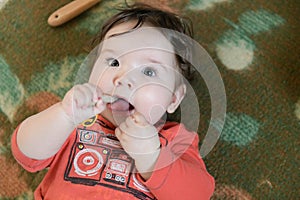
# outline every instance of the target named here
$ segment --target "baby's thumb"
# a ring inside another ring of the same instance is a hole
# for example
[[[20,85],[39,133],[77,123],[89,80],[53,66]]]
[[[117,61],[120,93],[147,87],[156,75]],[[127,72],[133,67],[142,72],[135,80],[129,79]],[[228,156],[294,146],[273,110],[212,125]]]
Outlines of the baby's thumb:
[[[95,103],[94,110],[94,114],[98,114],[104,111],[106,107],[106,105],[102,100],[101,98],[100,100],[99,100]]]

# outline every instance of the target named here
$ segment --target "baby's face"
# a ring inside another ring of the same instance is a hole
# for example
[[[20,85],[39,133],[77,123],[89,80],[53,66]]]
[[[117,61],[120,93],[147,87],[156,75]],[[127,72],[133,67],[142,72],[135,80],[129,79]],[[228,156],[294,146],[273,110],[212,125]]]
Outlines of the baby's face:
[[[170,43],[159,30],[144,25],[136,30],[129,32],[136,23],[128,22],[116,26],[107,33],[102,44],[101,50],[93,69],[89,82],[98,86],[104,94],[118,97],[118,100],[113,103],[108,103],[105,111],[101,114],[106,118],[116,125],[124,121],[126,117],[135,111],[140,112],[146,119],[149,123],[154,124],[164,115],[166,111],[173,110],[174,104],[178,98],[174,94],[176,87],[176,81],[179,75],[177,71],[177,66],[173,47]]]

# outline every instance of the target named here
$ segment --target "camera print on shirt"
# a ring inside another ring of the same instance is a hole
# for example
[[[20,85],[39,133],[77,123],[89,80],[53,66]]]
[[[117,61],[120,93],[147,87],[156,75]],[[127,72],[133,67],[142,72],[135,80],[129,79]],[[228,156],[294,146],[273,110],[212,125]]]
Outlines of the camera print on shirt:
[[[113,133],[113,130],[96,116],[84,122],[77,128],[75,141],[71,150],[67,167],[65,173],[65,180],[70,181],[75,184],[82,184],[97,187],[97,186],[104,187],[108,187],[113,189],[131,194],[140,199],[156,199],[146,187],[138,180],[134,163],[134,161],[123,149],[120,143]]]

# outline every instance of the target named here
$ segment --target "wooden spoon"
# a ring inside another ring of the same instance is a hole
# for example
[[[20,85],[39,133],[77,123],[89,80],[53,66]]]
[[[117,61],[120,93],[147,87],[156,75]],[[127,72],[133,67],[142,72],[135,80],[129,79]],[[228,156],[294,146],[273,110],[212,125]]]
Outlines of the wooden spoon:
[[[48,24],[53,27],[61,25],[77,16],[83,12],[90,8],[99,2],[101,1],[99,0],[75,0],[71,2],[60,8],[53,13],[52,13],[48,19]]]

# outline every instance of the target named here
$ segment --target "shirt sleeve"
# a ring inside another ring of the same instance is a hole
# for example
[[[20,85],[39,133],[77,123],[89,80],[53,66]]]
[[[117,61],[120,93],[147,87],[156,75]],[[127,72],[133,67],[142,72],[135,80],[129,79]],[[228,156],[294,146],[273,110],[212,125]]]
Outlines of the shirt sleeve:
[[[157,199],[170,199],[174,200],[189,199],[189,200],[210,199],[213,193],[215,185],[214,179],[207,171],[204,163],[199,154],[198,145],[199,140],[197,133],[188,132],[183,125],[179,125],[166,131],[165,135],[169,135],[169,140],[167,145],[161,148],[161,152],[155,167],[155,170],[150,178],[144,183]]]
[[[30,158],[23,154],[18,147],[16,137],[17,139],[18,129],[20,127],[17,127],[12,136],[11,143],[11,147],[13,155],[17,162],[26,170],[30,172],[36,172],[44,169],[48,167],[51,163],[54,157],[54,156],[44,160],[39,160]]]

